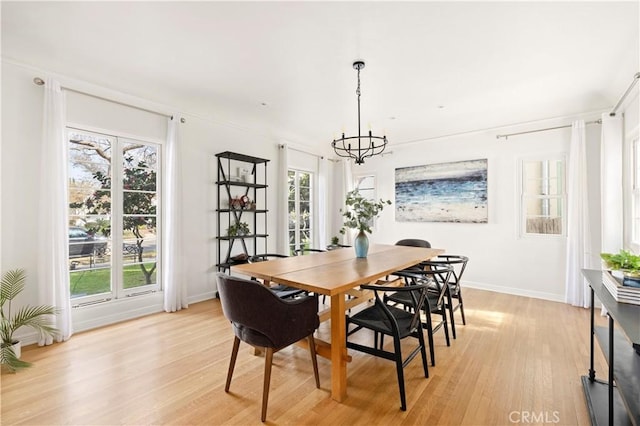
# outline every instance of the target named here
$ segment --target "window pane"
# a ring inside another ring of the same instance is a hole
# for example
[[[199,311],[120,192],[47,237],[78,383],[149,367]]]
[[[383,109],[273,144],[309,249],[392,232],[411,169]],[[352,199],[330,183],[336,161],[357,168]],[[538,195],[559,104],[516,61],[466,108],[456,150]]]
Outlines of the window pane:
[[[123,296],[122,290],[149,284],[157,284],[158,239],[157,230],[159,198],[158,185],[160,168],[159,145],[120,139],[116,137],[69,130],[69,271],[72,297],[79,298],[93,295],[86,302],[106,300]],[[111,218],[115,215],[122,218],[120,235],[112,235]],[[121,257],[116,271],[111,259],[114,249]],[[113,162],[123,166],[116,169],[118,176],[114,175]]]
[[[551,159],[547,160],[527,160],[522,163],[523,202],[522,211],[526,233],[547,234],[563,234],[562,230],[564,194],[564,161],[559,159]]]
[[[101,294],[110,292],[111,273],[110,268],[98,268],[88,269],[83,266],[76,266],[75,269],[72,265],[72,269],[70,272],[70,282],[71,298]]]
[[[123,272],[123,288],[128,289],[156,283],[156,262],[151,263],[144,263],[136,265],[129,265],[124,267]]]

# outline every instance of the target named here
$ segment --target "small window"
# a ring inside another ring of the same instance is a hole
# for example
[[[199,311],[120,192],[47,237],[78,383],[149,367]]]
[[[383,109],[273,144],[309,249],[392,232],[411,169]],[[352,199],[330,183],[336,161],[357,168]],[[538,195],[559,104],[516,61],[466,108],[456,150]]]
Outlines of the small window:
[[[640,245],[640,139],[637,138],[632,141],[633,153],[633,164],[632,168],[633,172],[632,203],[632,212],[631,214],[632,222],[631,226],[632,230],[632,244],[636,246],[636,247]]]
[[[355,188],[359,191],[360,195],[366,199],[376,201],[376,182],[375,175],[363,175],[355,177]],[[370,228],[374,229],[375,225],[375,217],[369,224]]]
[[[563,158],[547,159],[523,160],[521,164],[521,175],[522,179],[521,194],[521,232],[525,235],[537,234],[550,235],[564,235],[565,199],[565,163]]]

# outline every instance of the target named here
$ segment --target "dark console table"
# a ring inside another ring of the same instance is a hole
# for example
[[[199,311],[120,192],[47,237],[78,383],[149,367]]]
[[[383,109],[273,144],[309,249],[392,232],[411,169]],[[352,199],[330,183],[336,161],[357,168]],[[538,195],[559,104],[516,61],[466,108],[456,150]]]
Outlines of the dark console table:
[[[640,355],[636,351],[633,344],[640,345],[640,305],[636,305],[617,302],[603,284],[603,272],[598,270],[582,270],[591,288],[591,307],[590,362],[589,375],[581,378],[591,418],[592,425],[631,425],[640,426]],[[594,339],[597,339],[608,363],[608,381],[597,380],[594,365]],[[608,327],[595,327],[594,295],[598,297],[608,313]],[[618,327],[614,328],[616,322]]]

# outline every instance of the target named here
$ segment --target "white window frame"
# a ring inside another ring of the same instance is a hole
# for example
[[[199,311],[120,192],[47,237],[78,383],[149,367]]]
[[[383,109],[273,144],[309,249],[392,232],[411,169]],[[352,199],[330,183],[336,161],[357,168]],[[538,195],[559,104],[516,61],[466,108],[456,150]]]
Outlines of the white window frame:
[[[628,243],[632,251],[636,252],[640,252],[640,137],[637,132],[633,132],[634,134],[629,136],[629,145],[630,160],[625,163],[630,165],[630,172],[625,179],[628,182],[627,189],[623,189],[624,193],[629,194],[622,198],[628,198],[626,204],[630,207],[626,209],[628,217],[627,221],[628,227]]]
[[[517,221],[519,238],[545,238],[558,239],[566,237],[567,225],[567,187],[567,162],[566,155],[562,153],[553,153],[530,157],[523,157],[518,160],[518,185],[517,189],[518,193],[518,204],[519,220]],[[528,194],[526,191],[526,182],[527,178],[526,173],[525,163],[533,161],[559,161],[563,164],[563,169],[561,177],[562,181],[562,193],[555,195]],[[562,232],[558,234],[551,234],[527,232],[527,203],[531,198],[540,199],[558,199],[561,203],[561,220]]]
[[[317,225],[315,219],[317,208],[317,204],[315,200],[315,188],[317,178],[317,174],[310,170],[292,167],[289,167],[287,171],[287,175],[291,172],[296,173],[296,178],[294,179],[295,189],[295,197],[294,204],[297,217],[300,215],[300,194],[298,174],[303,173],[309,175],[309,214],[310,212],[309,224],[310,248],[315,248],[314,244],[317,238]],[[292,250],[289,243],[289,234],[291,230],[287,224],[287,233],[286,240],[291,252],[301,247],[300,235],[301,231],[299,225],[301,221],[298,220],[294,229],[294,246]],[[287,201],[287,207],[289,202]]]
[[[368,173],[364,173],[353,176],[353,188],[360,190],[362,182],[368,178],[372,178],[373,184],[371,188],[365,188],[367,189],[371,189],[373,193],[371,197],[364,197],[376,202],[377,198],[377,174],[370,172]],[[377,229],[377,218],[373,218],[371,223],[369,225],[372,230],[373,231]]]
[[[79,125],[68,124],[66,128],[66,138],[68,142],[70,133],[79,133],[110,140],[112,144],[111,174],[112,178],[111,197],[112,208],[110,213],[111,223],[110,241],[111,245],[111,261],[110,265],[111,287],[111,292],[92,295],[75,297],[71,299],[72,307],[77,308],[100,303],[110,303],[134,296],[139,296],[162,291],[162,209],[162,176],[164,168],[163,157],[163,144],[158,141],[139,137],[120,134],[116,132]],[[122,273],[124,266],[123,258],[124,244],[122,224],[124,215],[122,207],[114,209],[113,206],[122,206],[124,190],[120,185],[119,191],[114,182],[122,182],[123,168],[122,146],[126,143],[153,145],[157,149],[156,178],[156,266],[155,273],[156,283],[125,289],[123,284]]]

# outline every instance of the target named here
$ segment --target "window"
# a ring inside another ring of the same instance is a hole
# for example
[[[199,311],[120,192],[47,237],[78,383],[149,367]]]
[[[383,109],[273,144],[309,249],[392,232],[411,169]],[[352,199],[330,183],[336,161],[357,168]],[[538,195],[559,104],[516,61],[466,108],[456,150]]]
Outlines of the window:
[[[100,302],[159,290],[158,253],[159,198],[160,146],[156,144],[69,128],[67,132],[69,153],[68,177],[69,217],[69,268],[72,304],[77,305]]]
[[[633,176],[631,214],[632,244],[637,248],[640,244],[640,139],[637,138],[632,141],[633,163],[632,170]]]
[[[355,177],[354,185],[362,197],[366,199],[376,201],[376,190],[375,183],[376,185],[375,175],[364,175]],[[370,229],[374,229],[375,223],[375,218],[373,218],[369,224]]]
[[[527,160],[522,160],[521,167],[522,184],[521,189],[521,232],[526,235],[535,234],[541,234],[564,235],[565,185],[564,159],[556,158],[557,159]]]
[[[288,202],[289,224],[288,228],[289,246],[290,255],[294,253],[297,248],[314,248],[313,244],[312,213],[312,180],[313,176],[311,173],[297,170],[288,170],[288,187],[289,191]]]

